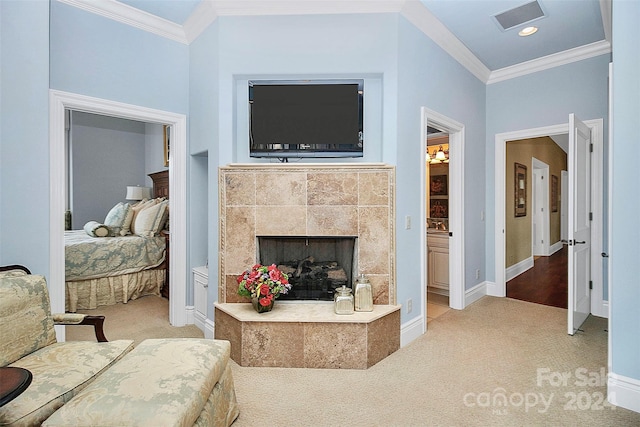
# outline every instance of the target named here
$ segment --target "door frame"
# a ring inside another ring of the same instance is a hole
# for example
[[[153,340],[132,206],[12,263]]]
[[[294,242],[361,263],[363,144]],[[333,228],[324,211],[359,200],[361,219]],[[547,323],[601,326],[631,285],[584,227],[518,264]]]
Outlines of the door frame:
[[[550,255],[549,229],[550,229],[549,191],[547,183],[549,182],[549,165],[532,156],[532,206],[532,210],[542,207],[544,214],[535,213],[532,217],[532,255],[535,256],[539,255],[544,256]],[[534,235],[533,231],[534,223],[542,229],[541,233],[543,237],[543,242],[538,245],[539,253],[533,250],[536,246],[534,239]],[[539,173],[542,177],[543,183],[542,185],[533,177]],[[542,222],[538,223],[533,220],[536,215]],[[541,201],[542,206],[538,206],[536,201]]]
[[[449,219],[449,227],[453,234],[449,239],[449,276],[450,280],[449,293],[449,306],[454,309],[464,309],[466,305],[465,297],[464,216],[464,155],[465,127],[460,123],[424,106],[421,109],[421,155],[423,160],[421,164],[421,209],[420,213],[421,271],[421,302],[425,328],[427,324],[426,307],[427,294],[426,290],[427,278],[427,245],[426,220],[427,216],[426,207],[426,162],[425,158],[427,147],[427,124],[432,124],[436,127],[449,133],[449,211],[451,215]]]
[[[49,284],[52,312],[65,312],[65,291],[64,220],[66,187],[65,182],[67,161],[65,151],[65,109],[152,123],[170,125],[172,130],[171,165],[169,169],[170,185],[170,226],[171,232],[170,283],[187,283],[186,255],[187,251],[186,238],[187,233],[186,210],[186,121],[185,115],[50,89],[50,144],[50,170],[49,174],[50,190],[49,208],[50,212],[50,257]],[[175,326],[184,326],[187,320],[186,303],[186,286],[170,286],[169,322]],[[56,327],[58,340],[65,341],[64,327]]]
[[[505,214],[506,204],[505,191],[506,145],[507,141],[563,134],[567,134],[569,130],[568,120],[566,123],[536,128],[500,133],[495,135],[494,182],[495,195],[494,204],[494,250],[495,256],[494,263],[495,281],[487,286],[487,295],[502,297],[506,297],[505,264]],[[602,317],[608,317],[608,304],[604,303],[603,292],[603,280],[601,255],[603,242],[603,118],[583,121],[591,129],[593,147],[591,189],[593,220],[591,230],[591,274],[593,282],[593,287],[591,299],[591,314]]]

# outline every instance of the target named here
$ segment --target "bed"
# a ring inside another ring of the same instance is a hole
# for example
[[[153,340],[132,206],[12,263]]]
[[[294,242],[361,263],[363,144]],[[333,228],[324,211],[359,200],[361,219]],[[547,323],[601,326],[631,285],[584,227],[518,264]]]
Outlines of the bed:
[[[161,295],[163,288],[167,286],[168,235],[164,231],[168,221],[168,179],[166,179],[166,188],[157,188],[156,178],[168,178],[166,170],[152,177],[154,184],[154,198],[133,204],[120,202],[108,213],[103,225],[92,220],[81,230],[65,230],[65,295],[67,312],[75,312],[79,309],[94,309],[100,306],[122,303],[147,295]],[[155,196],[162,193],[162,197]]]

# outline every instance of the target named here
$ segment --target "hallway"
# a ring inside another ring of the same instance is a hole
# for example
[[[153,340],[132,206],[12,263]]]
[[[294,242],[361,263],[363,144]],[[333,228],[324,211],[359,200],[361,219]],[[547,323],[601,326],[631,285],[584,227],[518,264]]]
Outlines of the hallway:
[[[566,309],[568,305],[568,284],[567,247],[565,244],[561,250],[548,257],[537,257],[534,261],[534,267],[507,282],[507,297],[530,302],[562,308]]]

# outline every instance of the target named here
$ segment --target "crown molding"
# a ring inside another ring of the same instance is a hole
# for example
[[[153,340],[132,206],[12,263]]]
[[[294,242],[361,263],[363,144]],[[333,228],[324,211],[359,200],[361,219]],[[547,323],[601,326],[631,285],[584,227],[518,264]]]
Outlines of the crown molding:
[[[182,26],[146,12],[140,10],[114,0],[56,0],[58,1],[78,8],[122,23],[187,45],[187,39]]]
[[[214,2],[210,0],[202,0],[197,6],[184,23],[183,28],[188,45],[190,44],[212,24],[218,16]]]
[[[372,13],[388,13],[399,12],[406,0],[361,0],[357,1],[351,0],[298,0],[294,1],[288,0],[219,0],[214,2],[216,11],[219,16],[279,15],[306,15],[329,14]]]
[[[360,13],[399,13],[427,36],[483,83],[491,84],[612,52],[610,41],[604,40],[497,70],[491,71],[450,31],[418,0],[346,0],[203,0],[184,23],[180,25],[135,8],[115,0],[56,0],[66,4],[187,45],[194,41],[219,16],[295,15],[339,14]],[[611,0],[600,0],[605,30],[605,35],[610,34],[610,14]]]
[[[491,84],[560,66],[605,54],[611,53],[611,45],[608,41],[603,40],[543,57],[500,69],[491,72],[490,77],[486,83]]]
[[[219,16],[255,16],[278,15],[309,15],[332,14],[369,13],[399,13],[406,0],[353,1],[335,0],[299,0],[295,1],[287,0],[249,0],[245,1],[231,0],[203,0],[184,23],[183,27],[188,44],[192,42]]]
[[[600,7],[603,24],[604,34],[607,41],[611,42],[612,24],[612,0],[600,0]]]
[[[401,13],[407,20],[413,24],[470,72],[485,84],[488,81],[491,71],[450,31],[418,0],[407,0],[402,8]]]

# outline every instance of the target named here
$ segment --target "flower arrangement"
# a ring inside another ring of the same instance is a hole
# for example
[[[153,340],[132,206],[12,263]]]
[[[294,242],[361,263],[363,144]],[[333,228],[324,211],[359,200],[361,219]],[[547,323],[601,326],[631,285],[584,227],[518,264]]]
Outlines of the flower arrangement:
[[[292,288],[288,281],[288,275],[280,271],[275,264],[268,266],[257,264],[250,269],[241,274],[237,278],[239,295],[252,298],[257,298],[260,306],[265,307],[270,306],[277,297],[281,294],[285,294]]]

